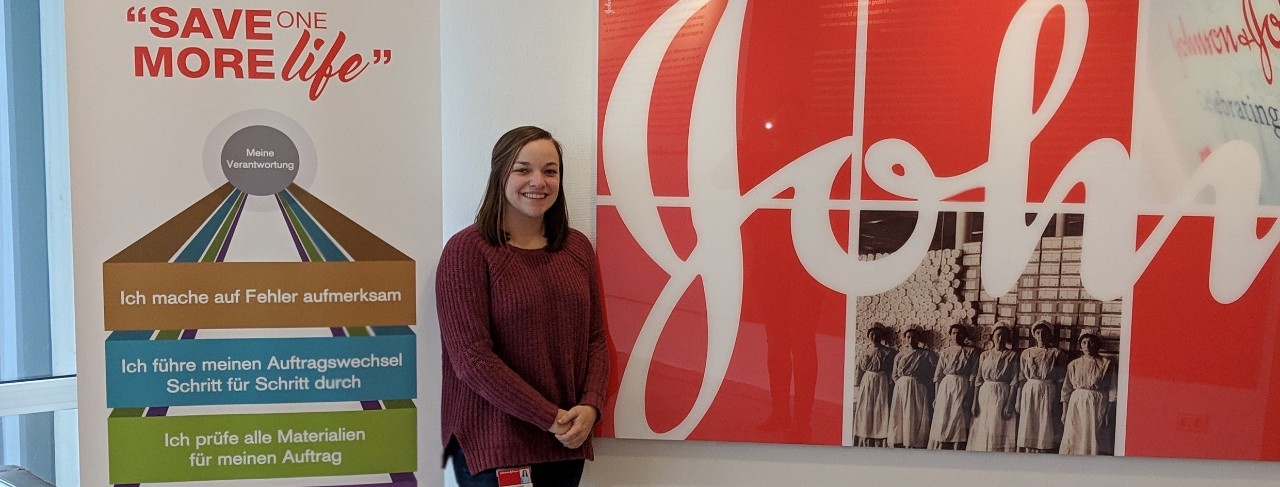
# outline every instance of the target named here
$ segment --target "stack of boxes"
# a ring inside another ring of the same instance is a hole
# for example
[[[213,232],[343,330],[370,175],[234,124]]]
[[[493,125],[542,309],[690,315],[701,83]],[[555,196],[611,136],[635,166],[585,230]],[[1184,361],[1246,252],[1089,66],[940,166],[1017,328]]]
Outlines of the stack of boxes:
[[[1119,352],[1122,303],[1118,301],[1102,301],[1095,299],[1084,290],[1080,274],[1082,237],[1043,237],[1013,291],[997,299],[982,291],[979,273],[981,262],[981,242],[963,244],[961,262],[963,268],[962,293],[964,299],[975,302],[978,313],[974,321],[981,329],[983,341],[997,322],[1015,325],[1016,347],[1023,348],[1035,345],[1030,332],[1034,324],[1043,321],[1054,325],[1061,349],[1075,351],[1078,347],[1078,339],[1081,334],[1091,331],[1102,338],[1102,352],[1113,354]]]
[[[958,323],[973,326],[975,346],[983,347],[997,323],[1009,324],[1014,330],[1016,347],[1020,349],[1035,345],[1031,327],[1044,320],[1054,326],[1060,349],[1077,352],[1079,335],[1092,332],[1102,339],[1101,350],[1106,356],[1119,353],[1122,305],[1121,301],[1102,301],[1095,299],[1085,291],[1080,275],[1082,239],[1077,236],[1042,238],[1014,289],[1004,296],[994,297],[983,291],[980,273],[982,243],[978,242],[966,243],[959,249],[930,250],[919,267],[908,279],[892,290],[877,295],[858,297],[857,304],[859,329],[863,331],[873,323],[880,323],[900,331],[913,326],[932,332],[937,339],[945,339],[950,325]],[[859,255],[860,260],[874,260],[884,255]]]
[[[969,322],[978,314],[972,306],[972,300],[964,299],[959,292],[964,283],[959,278],[963,268],[960,264],[961,252],[956,249],[930,250],[921,264],[908,279],[887,292],[872,296],[862,296],[857,299],[857,310],[858,320],[863,330],[877,322],[900,331],[913,327],[936,332],[944,337],[951,324]],[[859,260],[875,260],[885,254],[859,255]]]

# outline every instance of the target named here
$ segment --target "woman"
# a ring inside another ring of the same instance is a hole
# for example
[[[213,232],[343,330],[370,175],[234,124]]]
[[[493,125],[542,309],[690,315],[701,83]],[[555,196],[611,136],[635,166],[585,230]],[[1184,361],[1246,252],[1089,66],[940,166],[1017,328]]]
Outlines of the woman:
[[[936,364],[936,359],[933,353],[925,348],[923,332],[915,328],[904,331],[904,337],[908,344],[906,350],[895,357],[892,375],[894,382],[890,411],[890,422],[889,443],[895,447],[918,448],[925,448],[928,443],[932,400],[929,388]]]
[[[877,322],[866,334],[871,344],[856,360],[853,384],[858,390],[858,397],[855,405],[854,420],[855,444],[861,446],[886,446],[889,429],[889,403],[892,386],[889,377],[893,364],[895,351],[887,345],[889,331]]]
[[[475,223],[452,236],[442,252],[437,275],[436,290],[443,354],[441,424],[445,455],[452,458],[459,486],[497,486],[497,469],[530,466],[537,485],[578,486],[585,460],[594,457],[589,436],[604,403],[609,363],[594,252],[585,236],[569,228],[565,203],[559,187],[563,155],[559,144],[546,130],[527,126],[510,130],[497,141],[492,153],[490,178]]]
[[[936,391],[929,440],[929,448],[942,449],[962,450],[966,448],[971,420],[971,407],[973,392],[973,378],[977,364],[975,350],[967,342],[967,334],[964,325],[956,324],[950,327],[949,334],[952,340],[952,344],[940,351],[933,379]]]
[[[1109,417],[1110,403],[1116,401],[1117,395],[1115,372],[1112,361],[1099,355],[1100,339],[1092,333],[1085,333],[1080,338],[1080,346],[1084,354],[1068,364],[1062,388],[1064,430],[1060,450],[1061,454],[1094,455],[1111,450],[1111,423]]]
[[[970,433],[967,449],[973,451],[1016,451],[1015,384],[1019,370],[1018,355],[1012,348],[1012,332],[1006,325],[996,326],[992,334],[992,348],[980,354],[976,378],[977,398],[973,406],[974,418]]]
[[[1019,419],[1017,434],[1017,446],[1019,452],[1052,453],[1057,451],[1061,437],[1060,408],[1060,384],[1065,370],[1063,352],[1054,346],[1056,342],[1052,328],[1046,321],[1035,324],[1032,333],[1037,345],[1023,351],[1019,358],[1021,387],[1018,394],[1017,408]]]

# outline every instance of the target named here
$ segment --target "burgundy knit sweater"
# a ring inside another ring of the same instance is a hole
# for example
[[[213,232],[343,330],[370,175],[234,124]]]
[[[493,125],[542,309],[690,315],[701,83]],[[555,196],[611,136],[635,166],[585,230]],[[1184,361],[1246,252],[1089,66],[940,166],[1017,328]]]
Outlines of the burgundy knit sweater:
[[[547,429],[553,424],[558,410],[581,404],[593,406],[602,414],[607,384],[608,355],[595,254],[587,237],[572,229],[563,249],[555,252],[488,245],[473,225],[454,235],[444,247],[435,283],[443,353],[441,420],[442,444],[447,446],[451,437],[457,437],[472,474],[492,468],[574,459],[593,459],[590,439],[577,449],[566,449]]]

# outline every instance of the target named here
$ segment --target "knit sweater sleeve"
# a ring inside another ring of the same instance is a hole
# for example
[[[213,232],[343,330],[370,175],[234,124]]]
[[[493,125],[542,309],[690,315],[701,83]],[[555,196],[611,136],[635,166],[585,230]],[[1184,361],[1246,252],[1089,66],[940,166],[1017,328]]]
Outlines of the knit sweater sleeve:
[[[502,412],[546,430],[552,426],[559,409],[517,374],[502,358],[495,354],[490,329],[489,274],[483,250],[486,244],[473,232],[462,232],[449,241],[442,252],[436,280],[437,311],[440,325],[442,345],[455,373],[462,382]]]
[[[583,396],[578,403],[594,407],[601,417],[603,415],[608,381],[610,355],[605,324],[605,315],[598,263],[589,241],[585,236],[575,231],[574,236],[584,249],[584,265],[590,277],[591,301],[588,360],[588,366]]]

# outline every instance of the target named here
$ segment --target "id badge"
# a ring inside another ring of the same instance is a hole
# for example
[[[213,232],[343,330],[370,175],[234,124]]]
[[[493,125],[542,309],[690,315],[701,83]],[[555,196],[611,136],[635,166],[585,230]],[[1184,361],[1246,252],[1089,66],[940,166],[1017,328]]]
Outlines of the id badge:
[[[531,469],[528,465],[521,467],[497,469],[497,478],[499,487],[533,487],[531,476]]]

